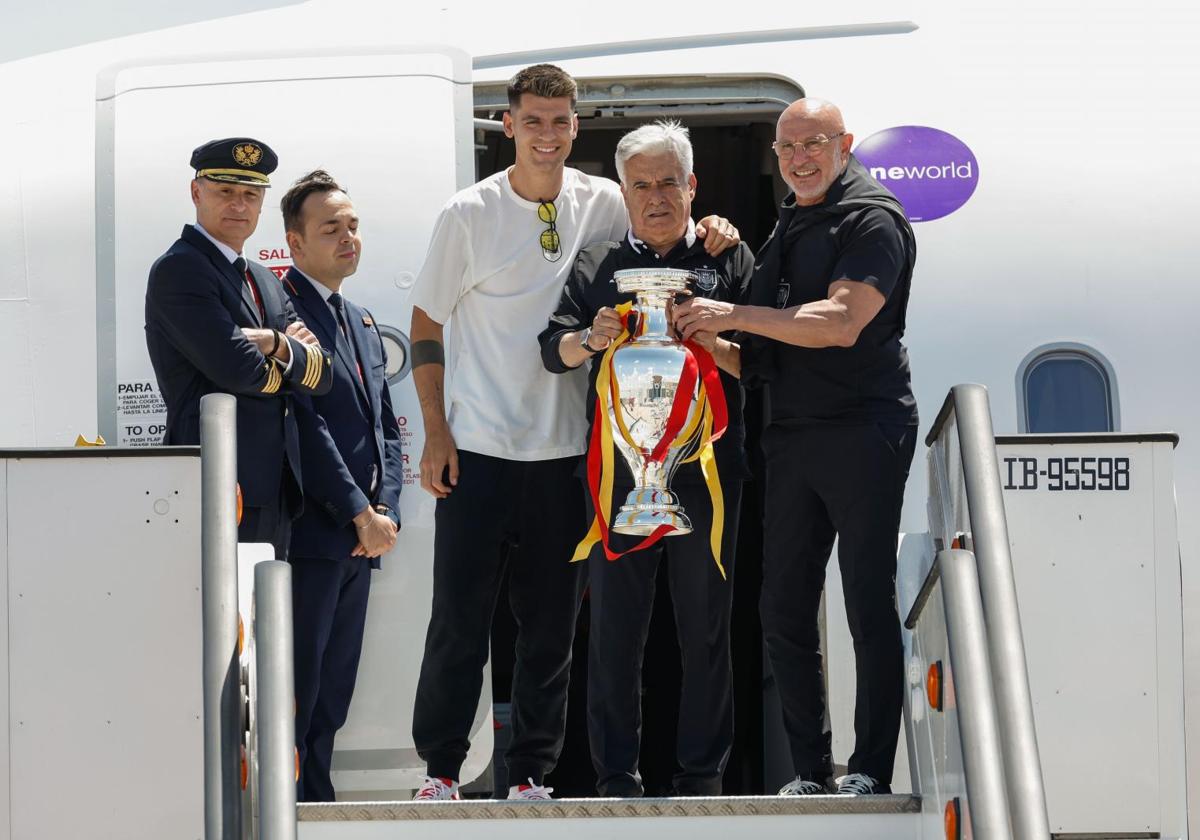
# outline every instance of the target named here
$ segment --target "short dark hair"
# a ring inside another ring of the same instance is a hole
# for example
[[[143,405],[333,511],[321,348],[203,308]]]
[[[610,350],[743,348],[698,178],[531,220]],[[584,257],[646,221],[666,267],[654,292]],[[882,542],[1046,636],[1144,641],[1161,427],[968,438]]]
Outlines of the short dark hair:
[[[283,196],[280,203],[284,223],[285,231],[302,232],[303,227],[302,208],[306,198],[315,193],[346,192],[327,171],[317,169],[303,176],[295,182]]]
[[[577,86],[573,78],[559,67],[551,64],[538,64],[524,68],[508,81],[507,94],[510,111],[519,105],[521,96],[526,93],[543,98],[552,98],[569,97],[572,109],[576,108],[577,98]]]

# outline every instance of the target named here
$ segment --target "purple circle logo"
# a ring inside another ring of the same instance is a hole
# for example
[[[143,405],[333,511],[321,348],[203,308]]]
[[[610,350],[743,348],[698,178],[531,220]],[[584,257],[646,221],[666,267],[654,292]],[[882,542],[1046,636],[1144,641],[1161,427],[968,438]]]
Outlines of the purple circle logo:
[[[924,126],[900,126],[883,130],[866,138],[854,150],[854,154],[876,179],[900,199],[911,222],[935,220],[948,215],[963,206],[975,191],[978,181],[978,163],[973,153],[962,141],[947,132]]]

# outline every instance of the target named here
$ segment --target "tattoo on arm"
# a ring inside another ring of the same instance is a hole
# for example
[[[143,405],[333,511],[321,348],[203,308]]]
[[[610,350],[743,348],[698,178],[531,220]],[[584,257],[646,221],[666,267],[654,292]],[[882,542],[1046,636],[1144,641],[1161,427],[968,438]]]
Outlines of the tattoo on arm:
[[[418,400],[425,417],[444,416],[444,385],[440,379],[429,383],[429,389],[419,389]]]

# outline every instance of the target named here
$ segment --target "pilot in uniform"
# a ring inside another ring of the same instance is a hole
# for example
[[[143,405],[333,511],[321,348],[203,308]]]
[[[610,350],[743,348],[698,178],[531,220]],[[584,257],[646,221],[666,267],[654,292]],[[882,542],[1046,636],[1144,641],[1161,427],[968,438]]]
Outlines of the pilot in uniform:
[[[302,506],[299,443],[292,394],[326,394],[332,382],[331,356],[298,318],[279,281],[268,269],[245,259],[241,252],[245,241],[254,232],[277,157],[267,145],[250,138],[231,138],[207,142],[192,153],[190,164],[195,173],[190,190],[196,210],[196,225],[185,225],[180,237],[151,267],[145,301],[146,343],[167,412],[165,445],[197,445],[200,439],[200,400],[206,394],[223,391],[237,397],[237,473],[244,506],[238,537],[240,542],[271,542],[279,559],[286,558],[292,519]]]

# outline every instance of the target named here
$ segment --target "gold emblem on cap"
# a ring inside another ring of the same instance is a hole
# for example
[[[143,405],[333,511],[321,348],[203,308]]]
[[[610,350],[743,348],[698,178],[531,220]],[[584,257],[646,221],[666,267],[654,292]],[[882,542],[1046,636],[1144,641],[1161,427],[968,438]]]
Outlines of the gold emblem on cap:
[[[251,167],[257,165],[262,158],[262,149],[257,145],[248,143],[244,143],[234,147],[232,152],[235,162],[244,167]]]

